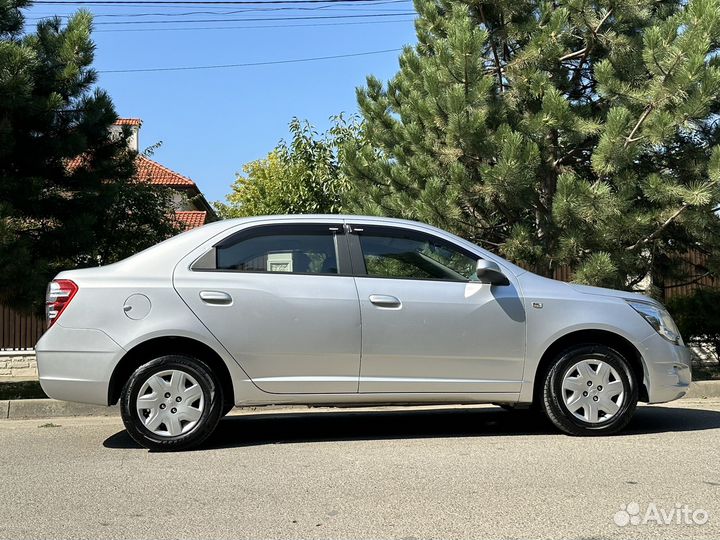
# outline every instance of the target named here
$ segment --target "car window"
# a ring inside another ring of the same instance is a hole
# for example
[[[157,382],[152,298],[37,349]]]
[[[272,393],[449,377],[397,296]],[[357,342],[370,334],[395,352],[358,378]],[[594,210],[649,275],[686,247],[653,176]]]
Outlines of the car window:
[[[434,236],[418,232],[399,229],[379,229],[373,230],[369,228],[358,234],[365,264],[367,275],[377,277],[456,280],[464,281],[477,279],[475,272],[477,261],[476,257],[452,244]]]
[[[216,246],[216,267],[220,270],[259,272],[307,273],[318,274],[338,274],[337,254],[334,236],[330,231],[321,232],[275,233],[257,234],[226,245]]]

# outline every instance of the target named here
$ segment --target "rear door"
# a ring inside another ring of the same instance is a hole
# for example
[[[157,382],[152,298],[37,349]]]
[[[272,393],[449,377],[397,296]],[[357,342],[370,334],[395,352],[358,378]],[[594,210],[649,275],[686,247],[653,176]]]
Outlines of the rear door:
[[[235,358],[258,387],[272,393],[357,393],[361,340],[360,313],[355,285],[351,275],[346,240],[341,223],[263,224],[244,229],[223,239],[189,268],[178,268],[175,273],[175,286],[181,296],[199,318]]]
[[[393,226],[381,226],[355,223],[349,238],[360,302],[363,328],[361,369],[359,389],[361,393],[385,392],[436,393],[463,392],[515,393],[520,390],[523,372],[525,345],[525,319],[524,308],[514,285],[494,286],[479,283],[475,274],[477,255],[440,237],[416,230]]]

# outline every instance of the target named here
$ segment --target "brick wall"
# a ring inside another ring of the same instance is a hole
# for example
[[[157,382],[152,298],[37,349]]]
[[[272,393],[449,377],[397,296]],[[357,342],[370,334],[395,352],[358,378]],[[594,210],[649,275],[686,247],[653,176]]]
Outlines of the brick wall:
[[[36,378],[38,373],[34,351],[0,351],[0,377]]]

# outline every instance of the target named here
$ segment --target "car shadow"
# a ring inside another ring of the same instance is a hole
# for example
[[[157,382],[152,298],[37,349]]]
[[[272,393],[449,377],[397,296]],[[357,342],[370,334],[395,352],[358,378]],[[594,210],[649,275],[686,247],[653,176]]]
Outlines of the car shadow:
[[[530,435],[551,435],[564,436],[556,430],[541,413],[526,410],[510,411],[494,407],[474,408],[459,407],[455,408],[348,411],[344,409],[339,411],[246,414],[224,417],[213,434],[199,450],[275,444],[357,440],[367,440]],[[653,406],[639,408],[627,428],[615,436],[628,436],[667,432],[696,431],[720,428],[720,412],[708,410]],[[116,449],[142,448],[123,430],[104,440],[104,447]]]

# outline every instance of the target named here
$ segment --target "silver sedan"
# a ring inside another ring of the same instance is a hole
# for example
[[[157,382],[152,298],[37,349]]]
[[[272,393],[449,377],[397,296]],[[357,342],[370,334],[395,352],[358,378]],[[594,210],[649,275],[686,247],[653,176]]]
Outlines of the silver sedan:
[[[564,283],[535,275],[457,236],[422,223],[375,217],[310,215],[262,217],[217,222],[182,234],[120,262],[104,267],[61,272],[47,289],[48,329],[36,346],[41,385],[49,396],[59,399],[109,405],[120,402],[124,423],[132,438],[148,448],[171,450],[197,446],[211,434],[221,417],[234,406],[281,404],[337,405],[348,404],[495,403],[505,407],[542,409],[559,429],[573,435],[610,434],[625,427],[639,400],[656,404],[683,397],[690,382],[690,356],[671,317],[660,303],[640,294]]]

